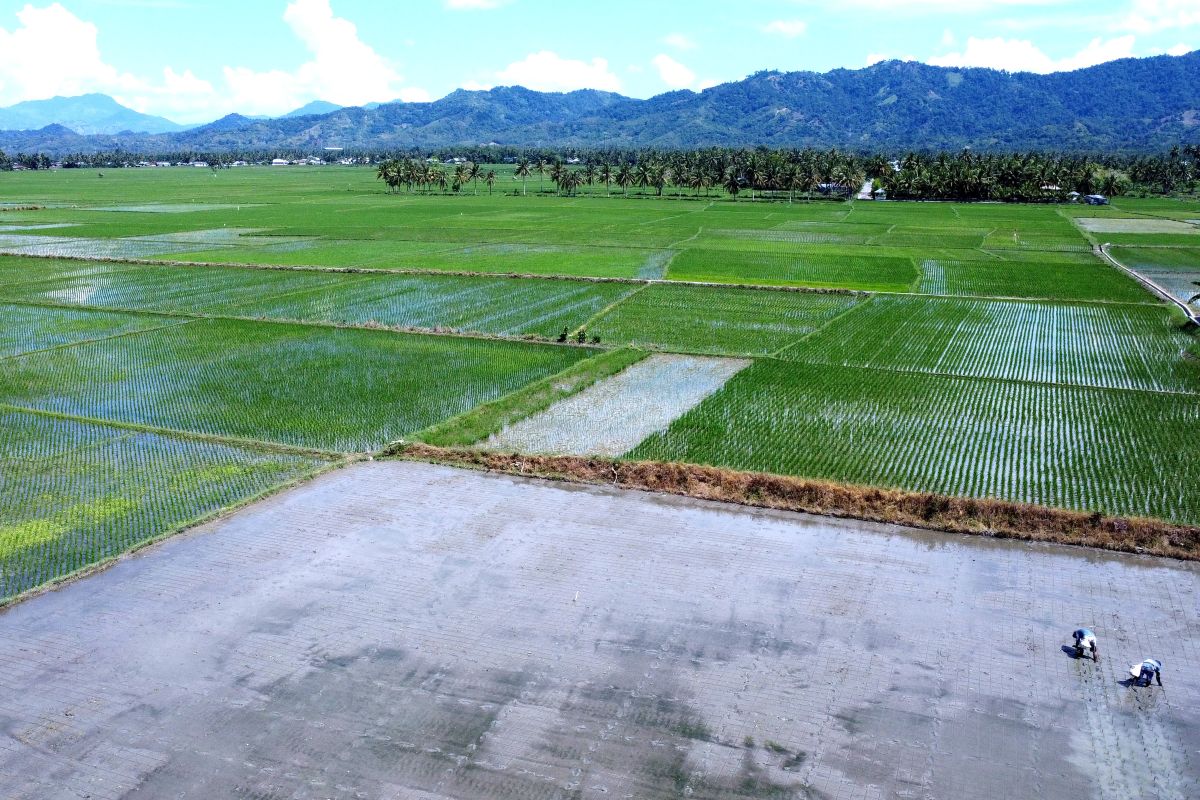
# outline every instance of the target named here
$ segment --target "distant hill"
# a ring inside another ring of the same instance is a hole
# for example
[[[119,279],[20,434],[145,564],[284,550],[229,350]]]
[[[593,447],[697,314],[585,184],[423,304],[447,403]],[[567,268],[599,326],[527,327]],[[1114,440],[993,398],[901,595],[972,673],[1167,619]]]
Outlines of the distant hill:
[[[328,114],[341,109],[343,106],[325,101],[316,100],[279,117],[286,118]]]
[[[51,125],[60,125],[78,134],[119,134],[125,132],[157,134],[185,130],[183,126],[161,117],[143,114],[127,108],[104,94],[87,94],[74,97],[55,97],[47,100],[27,101],[0,109],[0,130],[39,130]]]
[[[501,87],[486,91],[456,91],[432,103],[386,103],[373,108],[341,108],[326,114],[260,120],[234,115],[196,129],[161,135],[74,136],[45,130],[28,133],[0,132],[0,148],[7,151],[94,152],[118,148],[141,152],[312,149],[329,146],[370,149],[477,145],[490,142],[519,147],[689,148],[706,145],[839,148],[890,151],[974,148],[982,150],[1160,151],[1175,144],[1200,142],[1200,53],[1121,60],[1081,70],[1047,75],[936,67],[913,62],[888,61],[860,70],[839,69],[827,73],[766,71],[700,92],[677,91],[642,100],[594,90],[546,94],[517,87]]]

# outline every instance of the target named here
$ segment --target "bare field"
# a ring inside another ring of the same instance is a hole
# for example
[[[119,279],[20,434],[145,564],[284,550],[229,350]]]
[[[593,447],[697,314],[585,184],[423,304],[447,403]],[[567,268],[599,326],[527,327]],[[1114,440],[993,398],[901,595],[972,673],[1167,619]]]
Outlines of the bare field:
[[[256,797],[261,798],[779,798],[1002,797],[1189,798],[1200,793],[1197,650],[1198,568],[1175,562],[950,536],[609,489],[581,488],[411,463],[381,462],[350,467],[166,543],[93,577],[0,613],[0,653],[7,689],[0,697],[0,780],[6,798]],[[1165,662],[1164,689],[1128,689],[1128,663],[1152,655]],[[1070,630],[1083,623],[1100,633],[1102,661],[1076,661],[1064,649]]]

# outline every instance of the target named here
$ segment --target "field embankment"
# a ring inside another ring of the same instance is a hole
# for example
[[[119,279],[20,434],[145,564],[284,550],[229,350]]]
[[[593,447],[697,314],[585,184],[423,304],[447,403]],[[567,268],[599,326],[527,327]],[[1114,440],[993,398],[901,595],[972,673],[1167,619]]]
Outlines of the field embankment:
[[[632,462],[593,457],[521,455],[413,443],[396,447],[387,454],[405,458],[521,475],[660,492],[766,508],[852,518],[950,532],[1090,547],[1122,552],[1134,552],[1200,561],[1200,527],[1177,525],[1152,519],[1108,516],[991,499],[968,498],[830,482],[688,464],[641,461]]]

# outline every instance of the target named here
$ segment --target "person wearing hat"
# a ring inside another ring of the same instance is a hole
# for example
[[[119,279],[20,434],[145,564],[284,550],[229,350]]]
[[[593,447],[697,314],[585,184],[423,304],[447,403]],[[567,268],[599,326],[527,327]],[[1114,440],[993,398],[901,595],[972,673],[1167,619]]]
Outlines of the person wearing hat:
[[[1083,658],[1085,649],[1089,650],[1094,661],[1098,662],[1098,656],[1097,641],[1095,633],[1091,630],[1087,628],[1081,628],[1074,631],[1072,635],[1075,641],[1075,652],[1076,658]]]
[[[1162,688],[1161,673],[1162,663],[1155,659],[1147,659],[1140,663],[1133,665],[1130,670],[1131,674],[1135,677],[1134,686],[1150,686],[1153,678]]]

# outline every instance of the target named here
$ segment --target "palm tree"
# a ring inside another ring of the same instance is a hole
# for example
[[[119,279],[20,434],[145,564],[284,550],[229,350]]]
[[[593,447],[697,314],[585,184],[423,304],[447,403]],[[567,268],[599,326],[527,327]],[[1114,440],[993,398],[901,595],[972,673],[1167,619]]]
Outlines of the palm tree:
[[[539,175],[539,194],[544,188],[544,178],[550,168],[550,166],[544,158],[539,158],[532,169]]]
[[[652,184],[653,176],[652,166],[648,160],[642,160],[637,163],[634,173],[637,185],[644,189]]]
[[[522,158],[517,161],[514,173],[514,180],[520,179],[522,183],[522,195],[526,196],[526,181],[531,173],[531,166],[529,160]]]
[[[598,176],[600,181],[604,183],[606,187],[606,196],[611,196],[610,186],[614,178],[614,171],[612,165],[604,162],[600,167]]]
[[[474,162],[467,162],[464,171],[464,178],[474,184],[474,194],[478,195],[478,182],[483,176],[482,169],[480,165]]]
[[[380,164],[377,170],[377,179],[384,181],[390,192],[394,193],[398,185],[398,166],[396,160],[388,160]]]
[[[484,180],[489,192],[490,197],[496,182],[496,174],[494,170],[489,169],[484,176]]]
[[[741,181],[737,165],[731,165],[727,170],[723,178],[722,185],[725,190],[736,200],[741,188]]]
[[[622,164],[618,169],[615,177],[615,181],[623,190],[624,197],[628,197],[628,187],[633,184],[635,180],[634,172],[628,164]]]

